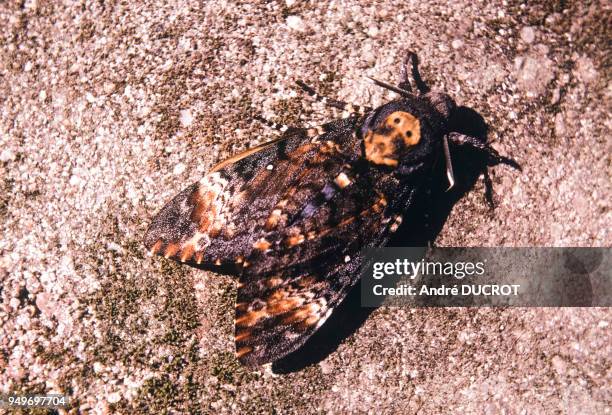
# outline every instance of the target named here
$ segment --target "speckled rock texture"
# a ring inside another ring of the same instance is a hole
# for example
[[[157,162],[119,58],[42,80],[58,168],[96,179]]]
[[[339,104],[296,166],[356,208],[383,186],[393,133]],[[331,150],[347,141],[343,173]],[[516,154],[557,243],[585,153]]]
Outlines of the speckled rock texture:
[[[375,4],[369,1],[287,2],[173,1],[94,1],[8,0],[0,5],[0,392],[59,392],[72,397],[72,413],[322,413],[605,414],[612,406],[610,310],[593,308],[557,309],[428,309],[382,308],[373,311],[329,353],[302,368],[282,373],[266,368],[253,372],[238,365],[233,350],[233,306],[236,284],[230,277],[194,270],[145,253],[141,241],[149,220],[169,198],[205,173],[217,161],[272,137],[250,117],[258,112],[275,121],[301,125],[314,124],[339,116],[295,92],[294,81],[301,78],[327,94],[358,103],[380,104],[392,96],[365,81],[364,74],[394,81],[407,48],[419,53],[424,80],[479,113],[490,126],[489,137],[501,153],[512,155],[523,167],[522,174],[503,166],[491,170],[497,207],[492,214],[485,203],[482,179],[455,205],[435,243],[444,246],[611,246],[611,181],[610,2],[530,2],[529,6],[513,1],[411,1]]]

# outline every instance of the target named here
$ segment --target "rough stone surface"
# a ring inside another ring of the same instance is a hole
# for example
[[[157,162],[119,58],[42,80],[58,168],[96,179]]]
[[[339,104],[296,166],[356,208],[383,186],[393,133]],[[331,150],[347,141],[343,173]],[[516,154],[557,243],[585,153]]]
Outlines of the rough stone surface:
[[[363,80],[365,75],[394,80],[405,49],[418,51],[423,75],[430,84],[479,112],[491,126],[490,136],[499,152],[513,156],[524,166],[522,174],[501,166],[492,170],[497,208],[492,215],[484,202],[482,181],[455,205],[436,243],[455,246],[611,246],[611,214],[610,23],[610,2],[541,2],[528,6],[512,1],[403,2],[376,6],[370,1],[296,2],[169,1],[131,2],[6,1],[0,5],[0,392],[57,392],[71,395],[75,410],[97,413],[198,413],[464,413],[608,413],[612,404],[609,309],[378,309],[327,358],[302,370],[284,375],[244,369],[233,357],[232,328],[235,282],[229,277],[191,270],[145,254],[140,241],[151,217],[174,194],[206,172],[214,163],[270,136],[249,118],[256,112],[281,123],[318,123],[337,115],[294,92],[294,80],[304,79],[326,94],[361,103],[381,104],[389,95]]]

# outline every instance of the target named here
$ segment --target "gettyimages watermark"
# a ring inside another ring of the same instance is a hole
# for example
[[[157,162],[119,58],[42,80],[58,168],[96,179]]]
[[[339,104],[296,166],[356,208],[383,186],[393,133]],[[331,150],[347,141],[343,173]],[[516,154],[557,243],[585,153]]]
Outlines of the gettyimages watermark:
[[[367,250],[361,276],[361,306],[374,307],[379,305],[422,307],[482,306],[551,307],[565,307],[612,306],[611,248],[384,248]]]

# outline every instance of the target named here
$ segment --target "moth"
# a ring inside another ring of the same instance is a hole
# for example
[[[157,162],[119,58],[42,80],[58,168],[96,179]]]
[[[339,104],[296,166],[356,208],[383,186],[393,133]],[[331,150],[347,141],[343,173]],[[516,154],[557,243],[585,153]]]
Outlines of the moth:
[[[355,105],[322,96],[301,81],[297,84],[315,99],[343,111],[348,116],[313,128],[286,127],[261,119],[266,124],[282,133],[280,137],[222,162],[202,178],[178,194],[154,217],[144,239],[145,246],[151,252],[192,266],[237,276],[239,280],[235,312],[235,342],[237,358],[245,365],[254,366],[275,361],[298,349],[328,318],[359,278],[363,249],[383,247],[398,228],[404,214],[415,202],[439,158],[445,160],[447,177],[452,188],[454,182],[450,146],[468,146],[485,155],[491,164],[514,163],[477,138],[450,131],[449,120],[456,108],[455,102],[446,93],[430,92],[418,74],[416,54],[409,52],[403,62],[398,87],[372,78],[373,83],[397,93],[400,97],[376,108]]]

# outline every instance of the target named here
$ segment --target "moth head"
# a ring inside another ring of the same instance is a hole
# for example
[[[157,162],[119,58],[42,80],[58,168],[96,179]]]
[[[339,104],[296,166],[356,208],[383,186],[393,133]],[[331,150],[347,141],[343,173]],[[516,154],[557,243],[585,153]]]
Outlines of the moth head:
[[[422,96],[407,95],[398,100],[390,102],[374,110],[366,119],[361,128],[362,145],[364,157],[371,163],[375,165],[395,168],[419,162],[440,149],[441,139],[446,133],[447,121],[454,107],[454,102],[446,94],[433,93]]]
[[[448,95],[444,93],[436,92],[429,92],[425,97],[434,108],[444,119],[448,119],[456,108],[456,104],[452,98]]]

